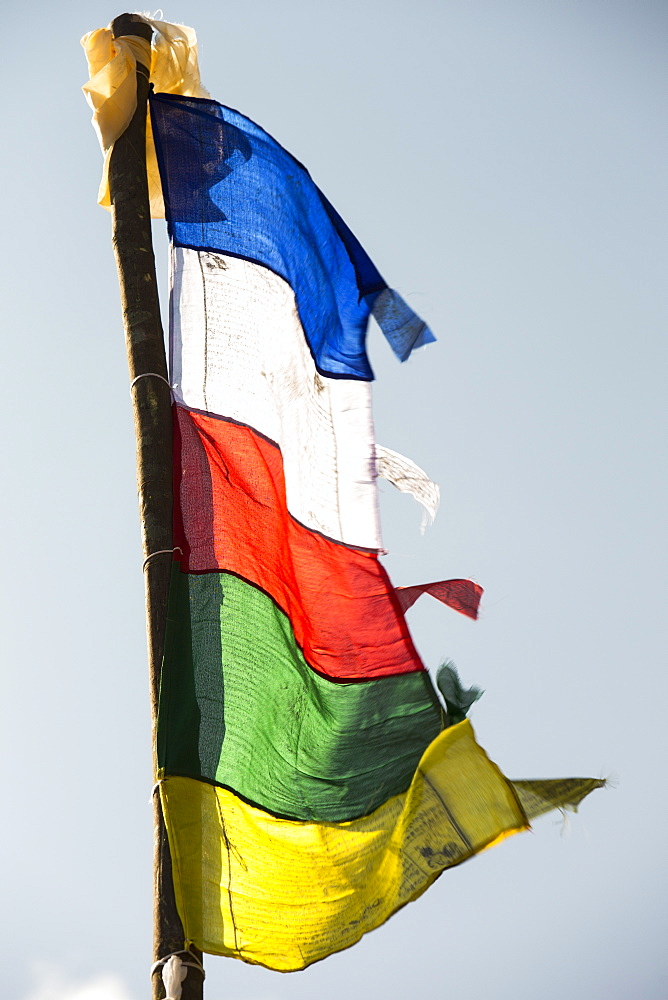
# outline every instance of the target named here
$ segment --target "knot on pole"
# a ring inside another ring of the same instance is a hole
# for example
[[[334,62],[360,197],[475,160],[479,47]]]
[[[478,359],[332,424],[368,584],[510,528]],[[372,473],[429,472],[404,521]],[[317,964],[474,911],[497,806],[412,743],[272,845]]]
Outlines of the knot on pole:
[[[189,950],[182,950],[164,957],[155,962],[151,969],[151,976],[160,969],[162,970],[162,978],[166,993],[166,1000],[181,1000],[182,994],[182,984],[186,977],[188,968],[194,968],[199,970],[205,979],[205,974],[203,966]],[[184,961],[180,955],[186,955],[194,961]]]

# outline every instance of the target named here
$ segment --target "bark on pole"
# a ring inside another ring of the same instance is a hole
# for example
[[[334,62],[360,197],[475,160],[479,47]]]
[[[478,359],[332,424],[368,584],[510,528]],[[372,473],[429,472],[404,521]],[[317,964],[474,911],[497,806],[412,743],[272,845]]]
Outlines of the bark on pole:
[[[158,694],[165,630],[172,547],[172,495],[171,400],[159,304],[152,238],[146,167],[146,125],[149,68],[137,64],[137,109],[127,130],[116,141],[111,158],[109,176],[112,207],[112,238],[119,278],[130,380],[150,372],[131,386],[137,450],[137,478],[142,539],[145,558],[162,550],[170,550],[170,554],[157,555],[145,564],[145,579],[154,774]],[[153,962],[184,949],[184,932],[176,909],[169,848],[158,794],[153,795],[154,836],[154,929]],[[122,14],[111,23],[114,36],[135,35],[151,41],[152,27],[138,14]],[[203,993],[203,974],[190,966],[182,987],[182,1000],[201,1000]],[[152,977],[152,997],[156,1000],[166,997],[159,969]]]

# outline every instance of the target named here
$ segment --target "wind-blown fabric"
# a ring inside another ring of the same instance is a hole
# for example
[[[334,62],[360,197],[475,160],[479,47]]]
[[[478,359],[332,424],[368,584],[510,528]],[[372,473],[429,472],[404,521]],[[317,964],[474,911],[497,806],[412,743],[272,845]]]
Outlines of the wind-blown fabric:
[[[171,313],[171,375],[174,397],[174,564],[161,685],[158,736],[160,791],[172,852],[177,903],[187,940],[204,950],[290,972],[348,946],[426,889],[443,870],[527,825],[531,809],[577,802],[592,786],[583,779],[514,788],[477,744],[468,720],[452,725],[412,641],[403,613],[423,591],[475,618],[481,591],[477,585],[460,579],[395,591],[378,557],[381,545],[376,488],[378,455],[374,438],[365,336],[368,317],[373,310],[399,358],[433,338],[425,325],[386,284],[363,249],[301,165],[253,122],[213,101],[156,94],[150,103],[172,246]],[[385,449],[383,462],[410,480],[410,491],[426,490],[423,471]]]
[[[425,323],[387,285],[366,252],[300,163],[256,124],[237,112],[209,100],[158,93],[151,102],[152,119],[161,136],[157,150],[166,201],[166,212],[170,236],[179,247],[225,254],[254,262],[282,277],[288,285],[310,353],[321,375],[369,380],[372,375],[364,344],[368,317],[372,310],[397,356],[404,361],[414,349],[435,340]],[[188,183],[170,183],[188,173]]]

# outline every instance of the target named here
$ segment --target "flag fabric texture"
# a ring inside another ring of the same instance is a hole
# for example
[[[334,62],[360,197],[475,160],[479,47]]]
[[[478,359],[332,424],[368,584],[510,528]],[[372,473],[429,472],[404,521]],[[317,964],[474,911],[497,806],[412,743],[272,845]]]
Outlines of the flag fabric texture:
[[[353,943],[427,888],[442,871],[528,825],[528,819],[550,808],[572,806],[600,782],[588,779],[512,783],[477,745],[469,720],[449,715],[414,646],[403,614],[424,591],[473,618],[482,592],[472,581],[456,580],[394,589],[382,565],[376,479],[380,471],[435,510],[437,495],[422,470],[374,442],[370,389],[372,374],[365,348],[367,320],[373,313],[399,359],[434,339],[429,329],[387,285],[350,230],[298,162],[250,119],[209,99],[157,93],[151,97],[151,114],[171,242],[170,365],[174,402],[174,561],[159,708],[158,747],[160,792],[170,841],[177,903],[188,944],[286,972],[299,969]]]

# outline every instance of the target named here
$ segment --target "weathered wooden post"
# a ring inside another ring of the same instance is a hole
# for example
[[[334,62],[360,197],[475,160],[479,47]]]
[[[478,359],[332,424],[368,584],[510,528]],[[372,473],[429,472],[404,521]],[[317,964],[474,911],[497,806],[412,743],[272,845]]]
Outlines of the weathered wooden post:
[[[126,131],[115,142],[110,162],[109,179],[112,207],[112,239],[118,270],[136,434],[138,495],[144,557],[152,730],[155,766],[155,736],[160,675],[163,652],[172,551],[172,493],[171,400],[159,304],[151,228],[146,161],[146,120],[150,68],[137,63],[137,109]],[[154,962],[183,950],[184,934],[175,904],[169,848],[158,794],[154,796]],[[112,29],[115,37],[133,35],[152,41],[152,27],[139,15],[125,13],[114,19]],[[203,993],[203,972],[190,966],[181,992],[183,1000],[201,1000]],[[166,996],[158,967],[153,975],[152,996],[156,1000]]]

